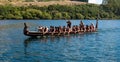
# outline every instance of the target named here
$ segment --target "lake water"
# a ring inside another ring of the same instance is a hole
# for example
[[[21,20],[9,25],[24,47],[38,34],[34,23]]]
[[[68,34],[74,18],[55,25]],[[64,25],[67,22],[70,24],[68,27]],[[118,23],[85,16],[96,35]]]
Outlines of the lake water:
[[[1,20],[0,23],[0,62],[120,62],[120,20],[99,20],[99,27],[98,32],[94,33],[79,34],[67,36],[58,36],[34,38],[31,38],[27,36],[23,35],[23,23],[26,22],[30,26],[30,30],[37,30],[36,27],[40,25],[49,26],[51,25],[56,26],[62,25],[62,26],[66,25],[66,21],[62,20],[23,20]],[[90,20],[88,21],[86,20],[82,21],[86,24],[94,23],[95,25],[95,20]],[[80,21],[78,20],[72,20],[72,25],[78,25]]]

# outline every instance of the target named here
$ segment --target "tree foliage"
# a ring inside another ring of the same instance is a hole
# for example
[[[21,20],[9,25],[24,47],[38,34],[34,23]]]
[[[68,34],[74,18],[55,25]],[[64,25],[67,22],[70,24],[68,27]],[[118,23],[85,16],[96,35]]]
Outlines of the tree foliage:
[[[120,9],[120,0],[103,0],[103,4],[102,7],[104,11],[115,14],[116,15],[119,17],[120,15],[120,11],[119,13]],[[104,3],[105,2],[107,3]]]
[[[71,6],[65,5],[53,5],[41,7],[32,5],[30,6],[21,6],[21,7],[9,5],[3,6],[1,4],[0,9],[0,19],[94,19],[98,18],[98,14],[99,14],[99,18],[102,19],[119,19],[120,17],[120,11],[119,13],[120,7],[114,6],[115,5],[111,6],[110,4],[104,5],[87,4],[85,4],[83,5],[75,5]]]

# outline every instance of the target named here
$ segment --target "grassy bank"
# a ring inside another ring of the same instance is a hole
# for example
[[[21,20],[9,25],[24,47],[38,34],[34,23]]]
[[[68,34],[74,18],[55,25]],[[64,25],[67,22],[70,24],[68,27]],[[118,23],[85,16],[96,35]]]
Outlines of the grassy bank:
[[[84,2],[74,1],[49,1],[35,2],[30,2],[32,1],[28,2],[10,2],[6,1],[8,2],[0,2],[0,5],[8,5],[9,4],[15,6],[29,6],[33,5],[40,6],[46,6],[59,4],[60,5],[75,5],[88,4]]]

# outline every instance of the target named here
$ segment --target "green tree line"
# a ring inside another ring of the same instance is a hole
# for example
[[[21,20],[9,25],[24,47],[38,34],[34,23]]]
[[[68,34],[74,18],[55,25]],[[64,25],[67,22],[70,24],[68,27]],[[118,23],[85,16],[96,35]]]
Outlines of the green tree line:
[[[89,4],[85,4],[83,5],[74,5],[70,6],[66,5],[53,5],[41,7],[37,6],[32,6],[34,5],[28,6],[21,6],[21,7],[9,5],[3,6],[1,4],[0,9],[0,19],[97,19],[95,18],[104,19],[120,19],[120,15],[119,11],[120,9],[115,10],[111,8],[107,5],[101,5]]]
[[[101,6],[103,11],[104,10],[106,12],[111,13],[109,14],[114,14],[118,17],[116,18],[120,18],[120,11],[119,13],[120,9],[120,0],[103,0],[103,4]]]

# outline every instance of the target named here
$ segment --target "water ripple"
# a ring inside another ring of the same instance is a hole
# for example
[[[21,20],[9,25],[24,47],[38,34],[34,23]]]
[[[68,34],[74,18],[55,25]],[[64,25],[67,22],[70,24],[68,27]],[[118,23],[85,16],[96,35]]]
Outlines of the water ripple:
[[[23,24],[25,21],[13,21],[9,22],[5,21],[5,24],[0,24],[0,62],[119,62],[120,60],[120,41],[120,30],[119,26],[120,21],[100,21],[99,26],[98,32],[92,33],[79,34],[67,36],[63,36],[43,37],[33,37],[35,38],[28,37],[23,35]],[[46,25],[47,27],[46,23],[48,23],[48,25],[53,25],[58,26],[59,24],[57,23],[58,21],[52,21],[54,22],[48,21],[26,21],[28,25],[33,29],[32,27],[35,27],[39,25]],[[62,26],[66,24],[65,23],[64,21],[59,22]],[[71,22],[75,22],[76,24],[80,21],[75,20]],[[94,23],[96,21],[89,21]],[[4,23],[1,21],[0,21],[0,22]],[[88,22],[86,21],[85,21],[86,23]],[[52,23],[55,22],[54,24]]]

